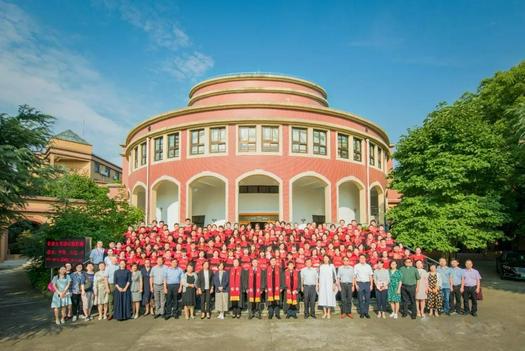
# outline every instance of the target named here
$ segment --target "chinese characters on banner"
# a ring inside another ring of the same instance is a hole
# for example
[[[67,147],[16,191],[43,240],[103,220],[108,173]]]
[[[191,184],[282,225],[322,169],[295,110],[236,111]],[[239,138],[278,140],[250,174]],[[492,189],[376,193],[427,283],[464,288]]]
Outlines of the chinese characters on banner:
[[[45,268],[53,268],[62,266],[68,262],[73,264],[78,263],[83,263],[86,259],[86,255],[89,254],[91,239],[87,237],[82,238],[74,238],[55,240],[46,240],[44,258]]]

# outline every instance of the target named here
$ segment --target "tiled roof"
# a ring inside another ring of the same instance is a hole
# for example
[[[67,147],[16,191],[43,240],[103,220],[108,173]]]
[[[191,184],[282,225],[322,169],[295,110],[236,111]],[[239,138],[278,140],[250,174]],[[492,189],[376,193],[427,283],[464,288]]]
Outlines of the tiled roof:
[[[68,129],[54,136],[54,138],[62,140],[74,142],[87,145],[91,145],[91,144],[74,132],[72,130]]]

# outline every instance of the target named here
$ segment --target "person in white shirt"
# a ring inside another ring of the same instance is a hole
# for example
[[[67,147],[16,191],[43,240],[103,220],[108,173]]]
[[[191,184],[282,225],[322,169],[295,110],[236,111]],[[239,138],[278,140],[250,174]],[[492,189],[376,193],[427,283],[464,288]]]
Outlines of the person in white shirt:
[[[359,257],[359,263],[354,266],[354,273],[356,285],[356,288],[358,292],[358,302],[360,318],[370,318],[369,314],[370,294],[373,287],[373,271],[370,265],[366,263],[366,257],[363,253]]]

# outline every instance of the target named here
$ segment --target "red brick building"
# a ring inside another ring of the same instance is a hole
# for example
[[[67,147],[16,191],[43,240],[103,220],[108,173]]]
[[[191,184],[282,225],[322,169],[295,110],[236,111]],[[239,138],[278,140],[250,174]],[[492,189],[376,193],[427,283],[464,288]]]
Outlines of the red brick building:
[[[329,108],[325,90],[317,84],[293,77],[255,73],[225,76],[204,81],[194,86],[189,93],[189,106],[152,117],[139,124],[129,132],[125,142],[123,156],[123,181],[129,192],[131,202],[145,211],[147,221],[163,220],[170,225],[188,218],[199,224],[206,224],[223,220],[242,223],[282,220],[300,223],[348,221],[355,219],[364,224],[373,218],[383,223],[387,204],[386,195],[387,173],[391,166],[389,140],[384,130],[372,122],[350,113]]]

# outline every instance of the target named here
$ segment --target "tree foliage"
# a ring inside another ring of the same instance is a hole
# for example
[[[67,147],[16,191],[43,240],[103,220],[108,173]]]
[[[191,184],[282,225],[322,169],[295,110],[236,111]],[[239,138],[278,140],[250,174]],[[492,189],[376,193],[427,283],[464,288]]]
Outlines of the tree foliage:
[[[460,245],[470,249],[482,248],[504,236],[501,227],[509,219],[501,200],[507,188],[507,175],[511,168],[509,164],[511,154],[505,148],[505,138],[492,127],[490,123],[483,118],[476,95],[467,94],[450,106],[443,104],[428,116],[421,127],[411,130],[398,143],[394,156],[397,164],[391,175],[393,188],[403,194],[401,203],[387,213],[393,224],[392,230],[398,240],[410,246],[419,246],[429,250],[435,250],[445,252],[455,252]]]
[[[121,198],[112,199],[107,196],[107,189],[100,187],[90,178],[76,174],[68,174],[46,187],[48,194],[62,199],[61,203],[58,205],[50,223],[42,225],[39,229],[32,233],[25,233],[19,237],[19,246],[25,255],[34,258],[42,258],[45,239],[60,239],[68,237],[77,237],[86,236],[91,237],[94,241],[101,240],[106,242],[118,239],[129,225],[136,225],[143,217],[142,211],[129,205],[125,199]],[[81,205],[68,201],[73,198],[84,200],[85,204]]]
[[[497,73],[491,78],[482,81],[476,95],[476,101],[479,105],[482,118],[489,123],[495,131],[505,139],[501,152],[509,152],[511,156],[509,160],[510,169],[505,175],[507,187],[503,195],[503,203],[506,207],[511,220],[503,227],[508,239],[512,241],[515,237],[525,235],[525,61],[507,71]]]
[[[17,208],[23,206],[25,197],[39,194],[43,185],[57,173],[53,168],[45,164],[44,160],[39,156],[47,147],[51,134],[50,128],[53,122],[54,118],[25,105],[19,107],[17,116],[10,116],[4,113],[0,113],[0,227],[6,226],[17,217]]]

